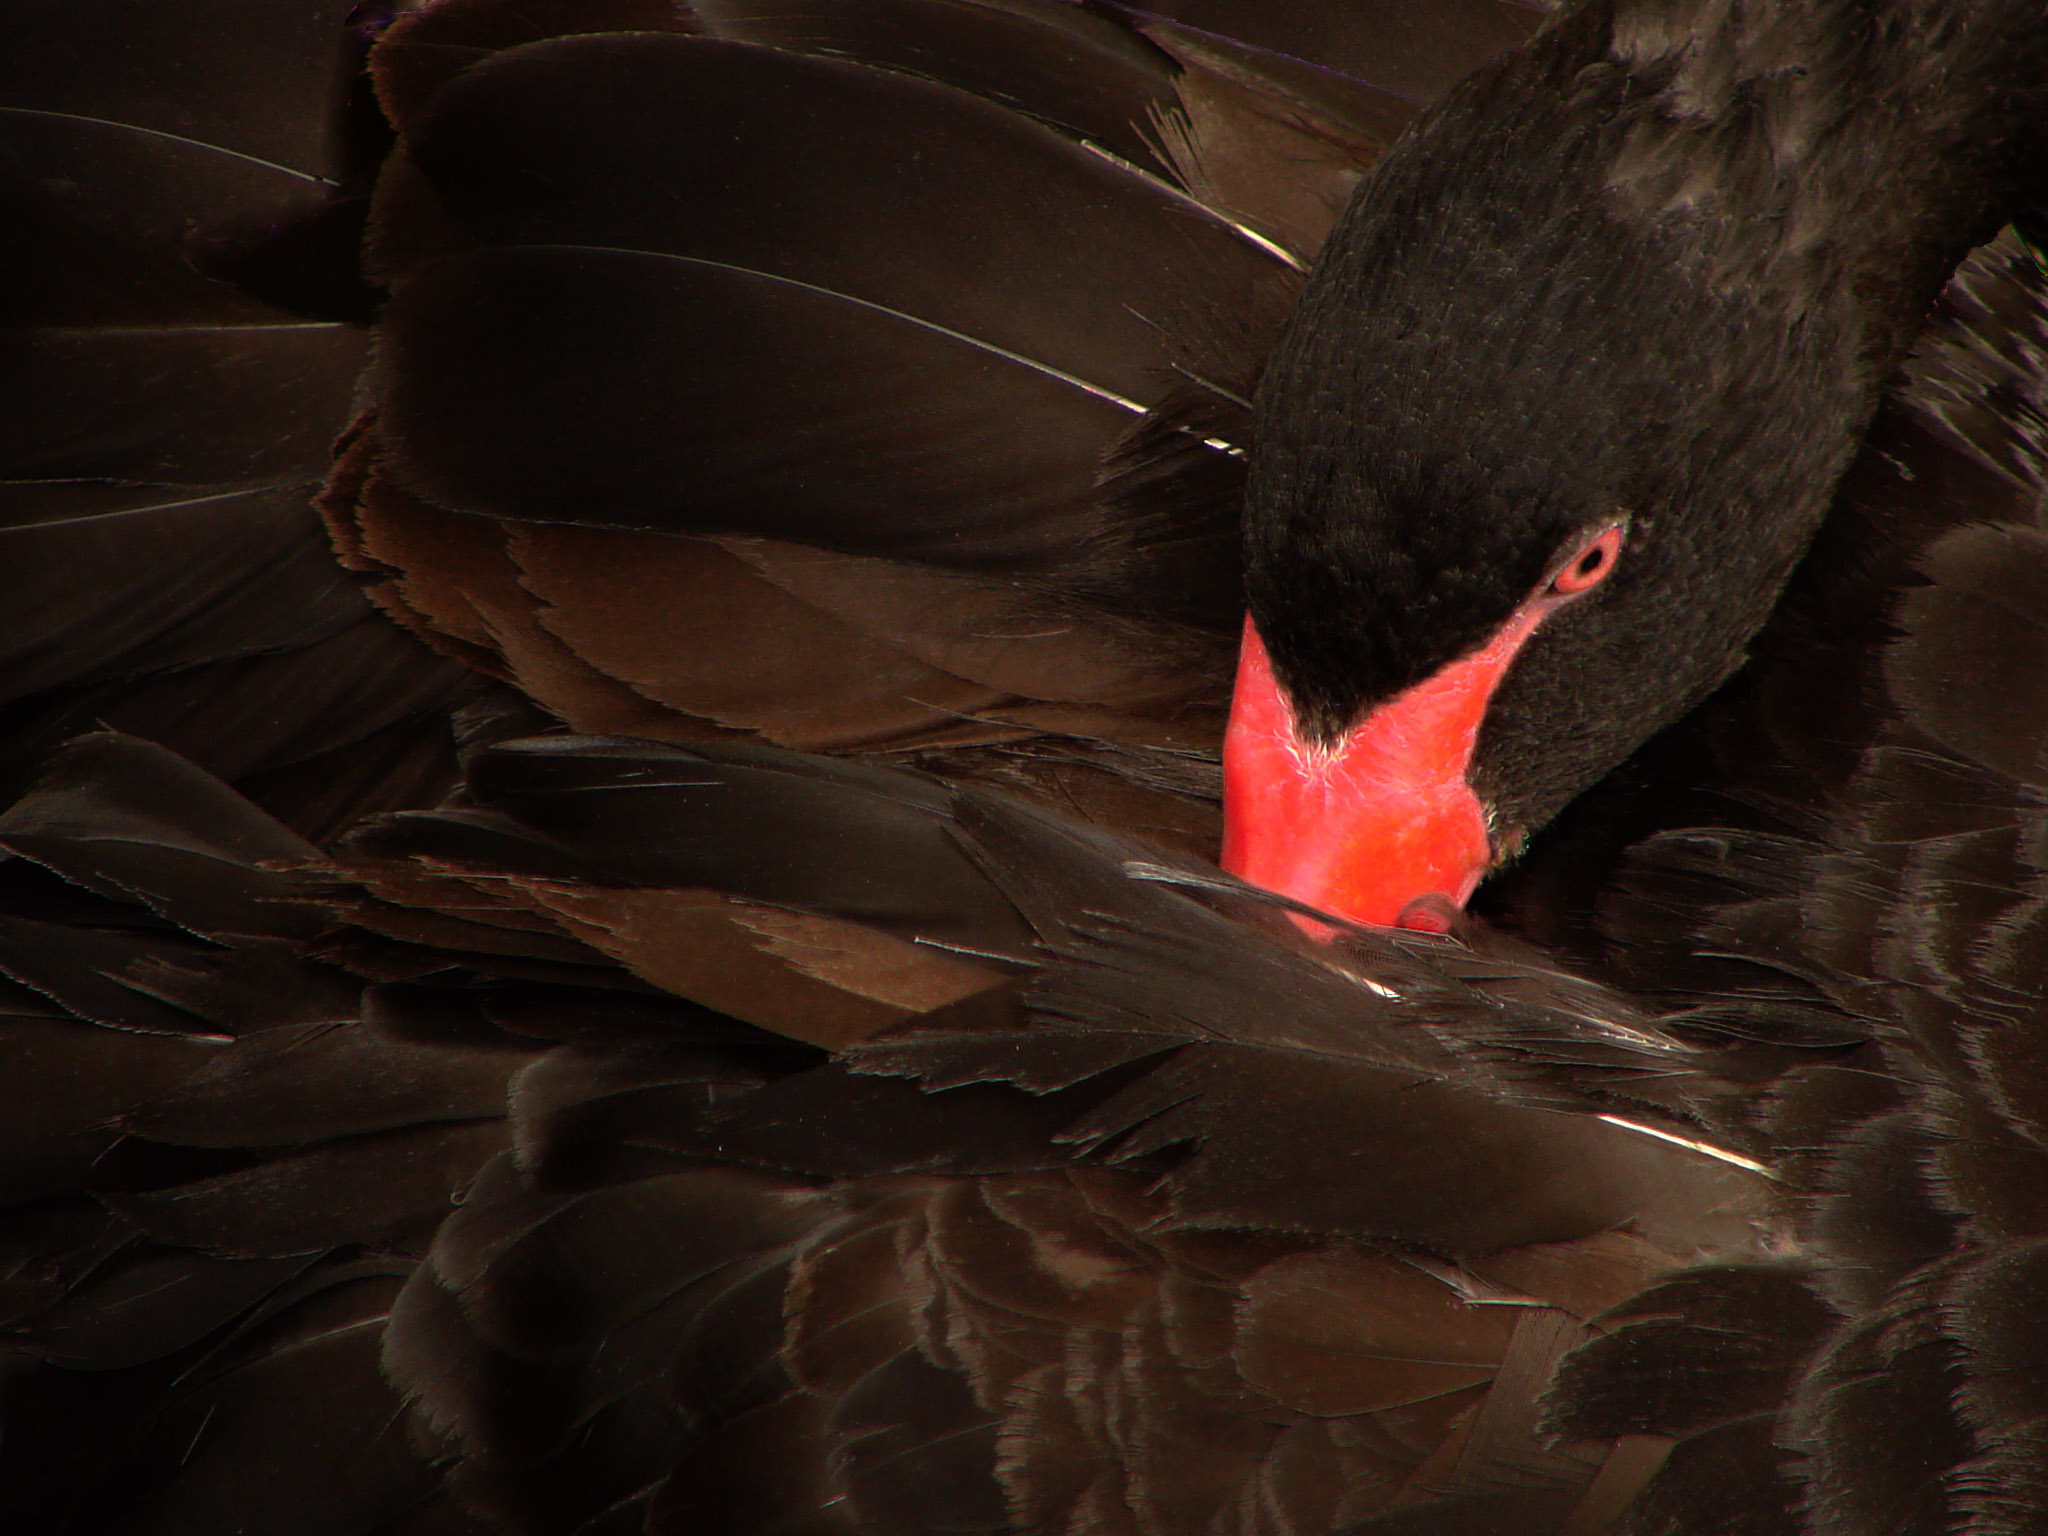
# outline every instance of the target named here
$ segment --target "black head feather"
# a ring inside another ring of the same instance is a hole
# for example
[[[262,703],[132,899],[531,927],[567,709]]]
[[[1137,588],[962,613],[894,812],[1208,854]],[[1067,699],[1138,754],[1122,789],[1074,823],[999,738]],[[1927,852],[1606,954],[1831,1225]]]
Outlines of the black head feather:
[[[1916,12],[1884,30],[1848,13],[1690,15],[1666,29],[1622,6],[1579,8],[1455,92],[1368,175],[1339,223],[1265,376],[1246,518],[1248,605],[1307,725],[1325,737],[1491,636],[1572,537],[1625,514],[1630,535],[1614,580],[1548,622],[1505,681],[1484,731],[1472,779],[1506,822],[1538,823],[1732,671],[1820,520],[1890,368],[1950,265],[1995,222],[2020,156],[1983,148],[2042,110],[2041,92],[2005,88],[2040,76],[2041,24],[1970,17],[1933,40]]]

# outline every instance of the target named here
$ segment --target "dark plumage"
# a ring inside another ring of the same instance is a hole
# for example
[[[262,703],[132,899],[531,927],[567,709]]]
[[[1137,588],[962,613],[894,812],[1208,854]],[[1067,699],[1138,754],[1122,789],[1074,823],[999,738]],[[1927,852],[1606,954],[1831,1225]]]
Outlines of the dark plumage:
[[[1956,260],[1995,231],[2039,180],[2048,44],[2033,8],[1895,6],[1879,17],[1827,5],[1781,8],[1577,6],[1519,52],[1468,79],[1382,163],[1340,220],[1266,373],[1246,516],[1249,608],[1308,726],[1327,737],[1493,633],[1573,537],[1623,514],[1629,531],[1618,575],[1596,596],[1547,624],[1502,685],[1481,737],[1471,780],[1505,828],[1532,828],[1729,675],[1812,536],[1890,375]]]
[[[2048,589],[2048,279],[2010,235],[1976,251],[1918,324],[2009,167],[1848,154],[1863,130],[1786,127],[1780,96],[1870,112],[1887,59],[1934,57],[1917,21],[1836,59],[1831,8],[1710,21],[1756,80],[1638,143],[1632,193],[1665,209],[1678,171],[1721,178],[1600,256],[1666,279],[1676,250],[1736,274],[1687,310],[1718,322],[1823,269],[1839,303],[1706,349],[1754,358],[1756,438],[1647,336],[1644,289],[1486,372],[1485,327],[1557,327],[1572,262],[1389,268],[1446,341],[1360,428],[1395,462],[1555,469],[1528,503],[1560,528],[1693,420],[1740,478],[1695,477],[1705,526],[1761,483],[1786,492],[1724,543],[1733,629],[1625,694],[1640,708],[1526,759],[1510,714],[1487,750],[1532,820],[1752,649],[1755,661],[1572,806],[1452,935],[1305,928],[1286,904],[1217,873],[1216,758],[1242,586],[1236,533],[1252,390],[1303,268],[1357,178],[1432,96],[1538,25],[1514,6],[1176,5],[1173,16],[1007,0],[449,0],[395,17],[263,6],[218,27],[170,26],[153,52],[231,90],[158,90],[126,0],[70,1],[16,27],[0,71],[0,189],[30,235],[5,393],[12,603],[0,757],[0,1503],[11,1531],[436,1536],[464,1533],[1636,1533],[2028,1531],[2043,1515],[2040,845],[2048,668],[2010,637]],[[1441,165],[1407,193],[1472,204],[1437,243],[1495,241],[1542,136],[1487,137],[1627,82],[1560,62],[1609,44],[1597,5],[1467,87],[1385,166]],[[1512,541],[1493,574],[1330,688],[1336,714],[1498,617],[1550,555]],[[1731,208],[1760,122],[1839,160],[1770,194],[1867,239],[1785,253]],[[2006,33],[1988,96],[1952,79],[1956,142],[2030,151],[1975,112],[2032,112],[2030,35]],[[1678,400],[1652,433],[1557,385],[1621,358]],[[1623,22],[1658,91],[1726,60],[1679,19]],[[1661,546],[1636,504],[1621,572],[1590,601],[1638,602]],[[1746,634],[1827,502],[1827,522],[1760,633]],[[1307,354],[1299,323],[1257,447]],[[1436,523],[1402,541],[1420,571],[1443,554]],[[1561,179],[1566,235],[1600,196]]]

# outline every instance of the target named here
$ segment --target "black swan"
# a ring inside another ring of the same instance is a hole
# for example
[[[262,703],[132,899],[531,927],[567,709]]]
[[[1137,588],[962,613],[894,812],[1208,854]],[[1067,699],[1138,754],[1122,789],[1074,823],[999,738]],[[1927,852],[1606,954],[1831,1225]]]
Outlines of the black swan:
[[[2041,1044],[2048,583],[2048,285],[2028,243],[2048,19],[2019,4],[1436,6],[943,0],[446,0],[416,8],[84,0],[19,7],[0,64],[7,618],[0,740],[0,1512],[28,1532],[1392,1533],[2013,1532],[2048,1524],[2048,1069]]]

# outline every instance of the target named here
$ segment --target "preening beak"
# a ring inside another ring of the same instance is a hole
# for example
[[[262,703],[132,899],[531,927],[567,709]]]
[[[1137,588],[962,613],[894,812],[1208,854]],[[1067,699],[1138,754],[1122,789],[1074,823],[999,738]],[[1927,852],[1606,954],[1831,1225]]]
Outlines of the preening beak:
[[[1394,926],[1409,914],[1412,926],[1441,927],[1441,901],[1462,907],[1493,861],[1484,808],[1464,778],[1484,710],[1506,661],[1491,666],[1498,643],[1445,669],[1377,709],[1330,747],[1303,741],[1255,625],[1247,618],[1224,756],[1225,812],[1223,868],[1253,883],[1357,922]]]
[[[1547,617],[1605,580],[1619,554],[1626,523],[1617,520],[1577,543],[1481,649],[1447,663],[1434,674],[1376,707],[1333,744],[1304,740],[1255,623],[1247,616],[1224,755],[1225,824],[1222,867],[1248,881],[1356,922],[1443,931],[1448,910],[1462,907],[1502,852],[1491,840],[1487,810],[1466,779],[1490,700],[1515,658]]]

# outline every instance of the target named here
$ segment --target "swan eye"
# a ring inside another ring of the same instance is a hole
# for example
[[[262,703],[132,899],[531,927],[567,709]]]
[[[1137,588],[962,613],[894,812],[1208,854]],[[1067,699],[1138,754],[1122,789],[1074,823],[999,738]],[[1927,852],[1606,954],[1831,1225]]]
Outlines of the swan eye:
[[[1558,597],[1573,597],[1591,589],[1606,579],[1617,563],[1623,540],[1624,524],[1616,523],[1607,526],[1578,548],[1551,580],[1550,593]]]

